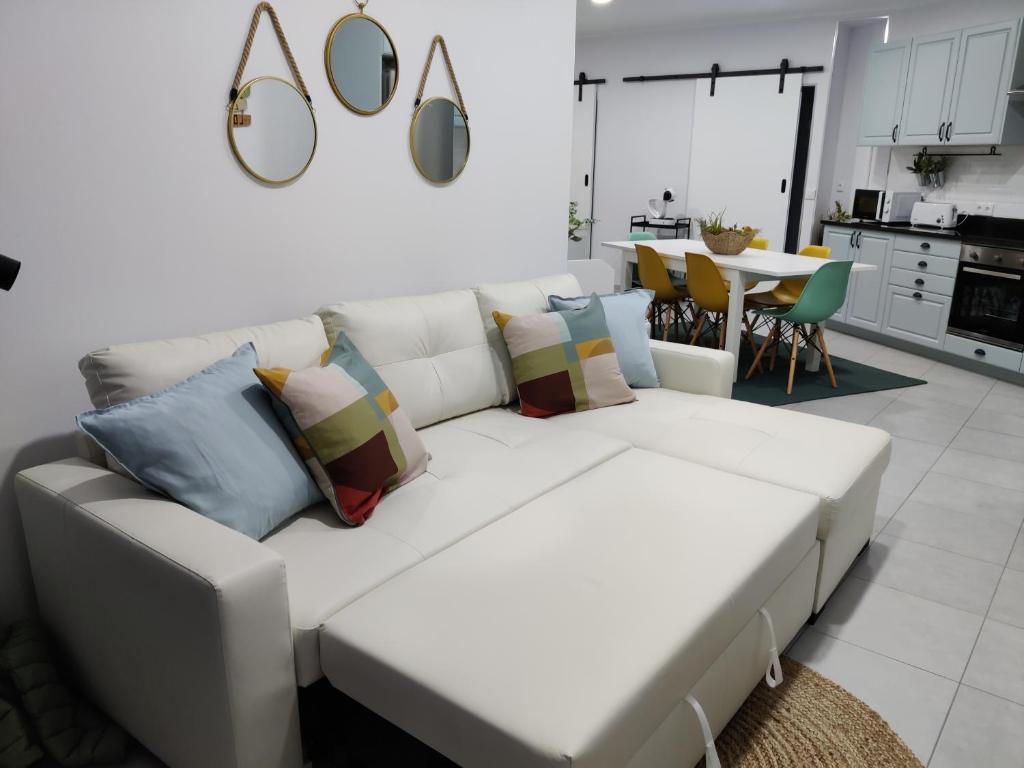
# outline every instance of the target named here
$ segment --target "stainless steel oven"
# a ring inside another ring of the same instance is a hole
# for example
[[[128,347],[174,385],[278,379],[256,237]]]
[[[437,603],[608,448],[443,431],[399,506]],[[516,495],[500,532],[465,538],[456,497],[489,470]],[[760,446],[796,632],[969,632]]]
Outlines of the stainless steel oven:
[[[1024,251],[1012,248],[975,245],[965,243],[962,247],[948,326],[949,333],[1024,352]]]

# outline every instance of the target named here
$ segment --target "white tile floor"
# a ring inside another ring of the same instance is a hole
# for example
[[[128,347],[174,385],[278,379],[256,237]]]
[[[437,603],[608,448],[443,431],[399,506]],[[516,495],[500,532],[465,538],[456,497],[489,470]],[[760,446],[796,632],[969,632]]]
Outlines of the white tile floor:
[[[894,436],[892,461],[883,480],[872,545],[836,592],[815,625],[806,628],[787,653],[839,683],[880,713],[929,768],[1024,768],[1024,416],[1024,388],[863,340],[830,332],[829,351],[838,356],[927,380],[925,386],[801,403],[783,407],[883,428]]]

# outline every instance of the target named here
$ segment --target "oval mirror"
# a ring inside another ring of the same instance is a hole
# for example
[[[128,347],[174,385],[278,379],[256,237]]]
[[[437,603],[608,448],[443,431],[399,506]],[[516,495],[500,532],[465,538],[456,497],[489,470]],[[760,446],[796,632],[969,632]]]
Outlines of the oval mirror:
[[[231,148],[239,162],[248,173],[264,183],[278,185],[287,183],[302,175],[311,162],[317,143],[317,131],[315,119],[311,106],[297,89],[291,83],[276,77],[266,76],[253,79],[239,89],[239,94],[229,107],[228,132]]]
[[[470,137],[466,117],[457,104],[446,98],[435,97],[422,102],[415,112],[410,129],[410,147],[416,167],[423,176],[434,183],[449,183],[459,176],[467,163],[470,147]]]
[[[386,31],[375,19],[362,13],[356,13],[341,18],[333,27],[328,37],[325,50],[325,63],[330,84],[338,99],[350,110],[360,115],[372,115],[384,109],[392,99],[398,82],[398,59],[392,40]]]

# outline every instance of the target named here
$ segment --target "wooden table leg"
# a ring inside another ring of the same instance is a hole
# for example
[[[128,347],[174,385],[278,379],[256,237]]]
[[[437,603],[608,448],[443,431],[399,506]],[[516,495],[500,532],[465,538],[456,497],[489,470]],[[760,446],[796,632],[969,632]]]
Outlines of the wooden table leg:
[[[723,271],[723,277],[730,282],[731,288],[729,295],[729,309],[728,313],[729,321],[726,327],[725,349],[734,355],[734,381],[738,380],[738,364],[740,347],[741,333],[743,326],[742,320],[744,303],[744,289],[746,274],[740,270],[730,269]]]

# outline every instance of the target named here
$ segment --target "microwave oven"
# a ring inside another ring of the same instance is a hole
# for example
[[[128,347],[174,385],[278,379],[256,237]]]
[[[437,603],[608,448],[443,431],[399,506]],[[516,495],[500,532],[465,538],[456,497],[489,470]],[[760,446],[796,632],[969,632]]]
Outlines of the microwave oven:
[[[873,220],[886,223],[910,222],[913,204],[922,200],[922,196],[915,192],[898,192],[886,190],[855,189],[851,214],[854,219],[867,220]]]

